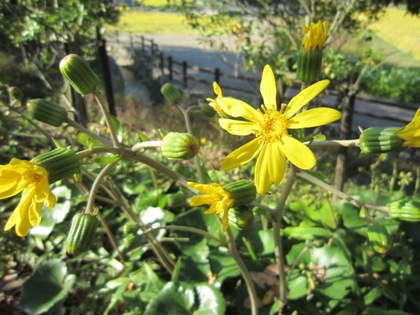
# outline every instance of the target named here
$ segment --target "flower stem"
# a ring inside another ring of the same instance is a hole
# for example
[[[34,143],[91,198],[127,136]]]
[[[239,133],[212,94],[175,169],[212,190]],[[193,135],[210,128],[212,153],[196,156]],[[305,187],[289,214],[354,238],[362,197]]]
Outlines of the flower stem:
[[[258,313],[257,295],[252,277],[248,269],[240,256],[236,247],[235,239],[229,227],[226,232],[228,240],[228,248],[231,255],[238,265],[246,285],[250,300],[251,308],[251,315],[257,315]]]
[[[319,141],[305,142],[305,144],[309,144],[312,147],[332,147],[336,146],[347,147],[358,147],[359,145],[359,139],[353,139],[351,140],[333,140]]]
[[[386,206],[381,206],[374,204],[365,203],[358,200],[354,198],[339,190],[306,172],[300,172],[296,175],[299,177],[313,183],[330,192],[340,198],[345,200],[351,204],[355,205],[356,207],[360,208],[364,207],[379,211],[388,212],[388,207]]]
[[[113,145],[112,144],[112,142],[105,138],[95,134],[86,128],[74,121],[68,118],[67,117],[66,123],[70,126],[80,131],[81,132],[86,134],[91,138],[99,142],[104,145],[109,146]]]
[[[97,102],[104,117],[111,136],[112,142],[115,147],[119,147],[120,146],[117,135],[113,124],[111,118],[110,114],[106,108],[98,93],[97,92],[93,93],[93,94]]]
[[[135,152],[139,150],[154,147],[160,147],[161,145],[161,141],[143,141],[145,142],[140,142],[135,144],[131,149],[134,153]]]
[[[106,175],[109,170],[114,166],[115,162],[105,166],[98,175],[95,180],[91,188],[88,199],[87,205],[85,211],[85,213],[89,214],[93,214],[94,203],[96,196],[98,190],[102,181]]]
[[[282,245],[281,232],[281,221],[285,204],[287,199],[296,180],[296,169],[293,165],[291,170],[276,206],[273,218],[273,232],[275,243],[275,256],[276,262],[279,272],[279,298],[281,305],[279,314],[283,313],[282,312],[282,308],[287,304],[287,285],[285,273],[285,266],[284,254]]]

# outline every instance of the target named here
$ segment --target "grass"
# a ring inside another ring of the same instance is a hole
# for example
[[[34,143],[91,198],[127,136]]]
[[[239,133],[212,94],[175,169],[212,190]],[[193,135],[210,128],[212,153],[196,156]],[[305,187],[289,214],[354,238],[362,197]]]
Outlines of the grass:
[[[124,32],[129,32],[137,34],[181,34],[186,35],[197,34],[197,32],[193,30],[188,26],[186,18],[183,15],[175,13],[150,12],[146,11],[129,11],[123,13],[118,24],[115,26],[108,26],[107,28],[112,31],[116,30]]]
[[[372,24],[370,28],[384,41],[387,42],[402,52],[409,54],[420,62],[420,17],[413,16],[408,14],[403,10],[393,8],[389,8],[380,20]]]

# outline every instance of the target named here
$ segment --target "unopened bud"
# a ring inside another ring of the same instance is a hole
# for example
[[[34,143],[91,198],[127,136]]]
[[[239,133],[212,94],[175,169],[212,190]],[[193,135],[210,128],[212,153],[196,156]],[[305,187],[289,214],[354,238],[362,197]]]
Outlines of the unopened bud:
[[[420,199],[413,198],[409,200],[405,199],[405,200],[394,201],[389,204],[389,214],[391,218],[401,220],[401,221],[416,222],[420,221]]]
[[[34,119],[56,127],[60,126],[64,122],[66,121],[67,117],[67,113],[66,109],[57,104],[47,100],[41,99],[32,99],[27,103],[27,107],[28,111],[30,117]]]
[[[67,239],[66,243],[66,247],[67,253],[72,255],[76,255],[90,249],[93,242],[98,222],[96,215],[84,213],[78,213],[73,217],[70,229]]]
[[[397,127],[389,127],[383,128],[377,127],[374,127],[363,130],[359,139],[360,142],[359,145],[362,153],[369,154],[373,154],[386,153],[394,151],[400,151],[403,147],[404,140],[398,134],[401,128]]]
[[[164,97],[169,104],[175,104],[179,103],[182,99],[182,95],[178,88],[176,88],[173,84],[169,83],[165,83],[161,88],[161,92]]]
[[[79,56],[75,54],[70,54],[63,58],[60,63],[59,67],[62,74],[77,92],[82,95],[86,95],[94,92],[97,90],[99,83],[99,78],[95,73],[83,59]]]
[[[191,159],[197,155],[199,151],[200,146],[199,142],[195,137],[188,133],[182,133],[170,132],[162,139],[161,146],[162,154],[167,158],[171,160],[186,160]]]

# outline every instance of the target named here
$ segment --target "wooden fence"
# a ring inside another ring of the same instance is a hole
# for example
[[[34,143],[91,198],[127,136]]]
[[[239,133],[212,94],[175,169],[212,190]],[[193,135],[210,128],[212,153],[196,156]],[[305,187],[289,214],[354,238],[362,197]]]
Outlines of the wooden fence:
[[[209,88],[214,81],[219,83],[222,78],[234,79],[237,82],[259,84],[260,78],[253,77],[222,72],[219,68],[210,69],[190,64],[186,61],[175,60],[172,56],[165,56],[154,41],[143,36],[135,36],[131,34],[123,34],[114,33],[108,40],[130,47],[134,51],[139,51],[150,56],[152,61],[148,66],[158,67],[162,75],[166,77],[170,81],[175,83],[187,90],[189,89],[192,81],[204,84]],[[357,94],[357,102],[364,102],[372,105],[365,108],[351,107],[351,117],[355,114],[380,119],[406,124],[413,116],[418,107],[417,104],[401,102]],[[244,84],[239,84],[231,85],[223,83],[223,89],[245,93],[256,93],[248,88],[243,88]],[[333,89],[329,89],[329,94],[338,98],[341,96]],[[395,108],[398,111],[403,111],[405,115],[395,115]]]

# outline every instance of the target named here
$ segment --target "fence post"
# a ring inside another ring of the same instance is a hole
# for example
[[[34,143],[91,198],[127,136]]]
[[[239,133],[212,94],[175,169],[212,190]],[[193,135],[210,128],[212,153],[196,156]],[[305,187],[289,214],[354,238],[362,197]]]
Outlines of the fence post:
[[[215,68],[214,76],[214,80],[216,83],[220,83],[220,79],[221,73],[219,68]]]
[[[169,80],[171,80],[172,82],[173,78],[173,61],[172,56],[169,56],[168,59],[168,64],[169,76]]]
[[[160,52],[159,57],[159,61],[160,69],[163,76],[164,74],[164,56],[163,52]]]
[[[134,47],[133,39],[133,35],[134,34],[130,33],[130,46],[132,50]]]
[[[187,88],[187,68],[188,66],[186,61],[183,61],[182,65],[182,69],[183,83],[183,87],[186,88]]]
[[[113,88],[112,79],[109,63],[107,54],[106,49],[106,40],[103,39],[100,43],[98,47],[100,58],[102,64],[102,68],[104,81],[105,90],[108,103],[109,112],[116,117],[116,112],[115,105]]]
[[[145,40],[144,36],[141,36],[141,49],[143,53],[145,50]]]
[[[348,139],[351,137],[353,120],[354,108],[356,99],[356,95],[358,91],[357,81],[358,73],[353,72],[349,75],[347,86],[344,93],[343,102],[342,118],[340,128],[340,139]],[[334,186],[336,189],[343,190],[344,181],[346,176],[346,165],[348,152],[348,148],[340,147],[338,151],[336,162],[335,173]]]

